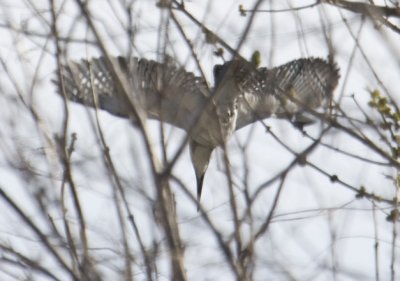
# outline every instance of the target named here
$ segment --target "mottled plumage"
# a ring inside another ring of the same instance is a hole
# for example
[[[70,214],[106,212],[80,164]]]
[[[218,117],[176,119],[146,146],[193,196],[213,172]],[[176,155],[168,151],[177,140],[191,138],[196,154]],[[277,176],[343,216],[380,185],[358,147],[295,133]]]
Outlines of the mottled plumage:
[[[299,59],[271,69],[259,68],[249,62],[236,59],[214,67],[215,87],[208,88],[206,81],[171,62],[160,63],[146,59],[114,57],[112,65],[124,75],[123,80],[128,82],[130,91],[128,100],[134,102],[146,113],[148,118],[160,120],[181,128],[190,133],[190,151],[196,175],[198,199],[200,199],[204,176],[213,149],[226,142],[234,131],[254,122],[272,116],[288,119],[302,125],[310,120],[302,115],[309,109],[315,109],[329,102],[339,79],[339,71],[336,65],[318,58]],[[65,94],[68,99],[86,105],[106,110],[112,114],[134,120],[126,99],[118,92],[109,66],[103,57],[90,60],[83,60],[78,63],[72,62],[64,66],[61,70]]]

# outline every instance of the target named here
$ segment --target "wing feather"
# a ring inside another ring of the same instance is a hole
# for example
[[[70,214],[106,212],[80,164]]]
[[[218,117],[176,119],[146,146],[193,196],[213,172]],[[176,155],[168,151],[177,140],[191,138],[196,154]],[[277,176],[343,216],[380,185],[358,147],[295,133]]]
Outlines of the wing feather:
[[[119,66],[124,76],[124,81],[128,81],[131,91],[132,101],[139,102],[144,108],[149,118],[160,120],[187,130],[192,126],[200,112],[207,102],[210,92],[205,81],[171,62],[161,63],[146,59],[115,57],[113,64]],[[105,110],[114,115],[127,118],[133,118],[125,101],[117,89],[105,58],[101,57],[90,60],[83,60],[79,62],[70,62],[61,69],[65,95],[68,99],[75,102]]]
[[[243,86],[241,90],[243,96],[240,100],[238,117],[236,129],[238,129],[256,121],[264,119],[272,115],[281,118],[290,118],[298,116],[310,109],[315,109],[321,106],[325,103],[331,100],[333,91],[337,84],[339,79],[339,71],[337,66],[319,58],[308,58],[295,60],[281,66],[270,69],[264,68],[256,69],[257,73],[248,74],[252,79],[247,78],[247,84]]]

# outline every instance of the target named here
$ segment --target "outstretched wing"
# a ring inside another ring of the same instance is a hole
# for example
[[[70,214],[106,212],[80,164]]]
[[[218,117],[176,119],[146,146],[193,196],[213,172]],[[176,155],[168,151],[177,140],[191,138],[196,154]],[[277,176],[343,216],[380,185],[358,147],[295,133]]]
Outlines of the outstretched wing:
[[[243,127],[257,120],[261,120],[272,115],[282,118],[298,118],[301,123],[301,115],[309,109],[314,109],[319,107],[331,100],[332,93],[338,82],[339,78],[339,71],[336,65],[318,58],[308,58],[295,60],[284,65],[270,69],[260,68],[245,75],[238,83],[240,90],[243,94],[240,100],[236,129]]]
[[[192,126],[209,95],[209,90],[205,81],[171,62],[161,63],[146,59],[115,57],[112,64],[120,68],[124,81],[127,81],[132,92],[132,101],[138,101],[144,108],[149,118],[157,119],[187,130]],[[89,106],[105,110],[112,114],[126,118],[133,117],[126,103],[114,82],[113,76],[104,57],[77,62],[71,62],[61,69],[65,95],[69,100]]]

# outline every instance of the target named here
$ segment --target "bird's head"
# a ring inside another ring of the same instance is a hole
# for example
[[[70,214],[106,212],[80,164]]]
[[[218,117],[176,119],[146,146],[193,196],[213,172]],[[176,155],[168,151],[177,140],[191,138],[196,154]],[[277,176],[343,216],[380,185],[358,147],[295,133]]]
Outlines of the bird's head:
[[[232,79],[235,72],[234,68],[238,66],[238,60],[233,60],[231,61],[226,62],[223,64],[218,64],[214,66],[213,71],[214,80],[215,86],[216,87],[221,84],[222,81],[228,79]]]
[[[216,85],[218,84],[221,79],[223,66],[222,64],[216,64],[213,69],[214,83]]]

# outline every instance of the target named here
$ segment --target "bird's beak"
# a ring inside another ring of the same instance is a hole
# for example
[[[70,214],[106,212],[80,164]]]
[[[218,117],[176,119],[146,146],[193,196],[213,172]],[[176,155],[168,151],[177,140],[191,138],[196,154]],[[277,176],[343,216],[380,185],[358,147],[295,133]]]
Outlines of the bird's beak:
[[[199,211],[200,207],[200,203],[201,195],[203,184],[205,173],[201,175],[200,176],[196,175],[197,187],[197,211]]]
[[[200,145],[194,141],[190,141],[190,149],[192,162],[194,167],[197,184],[197,198],[198,202],[197,204],[199,210],[199,204],[203,185],[204,177],[207,169],[211,154],[214,148],[215,147],[211,147]]]

